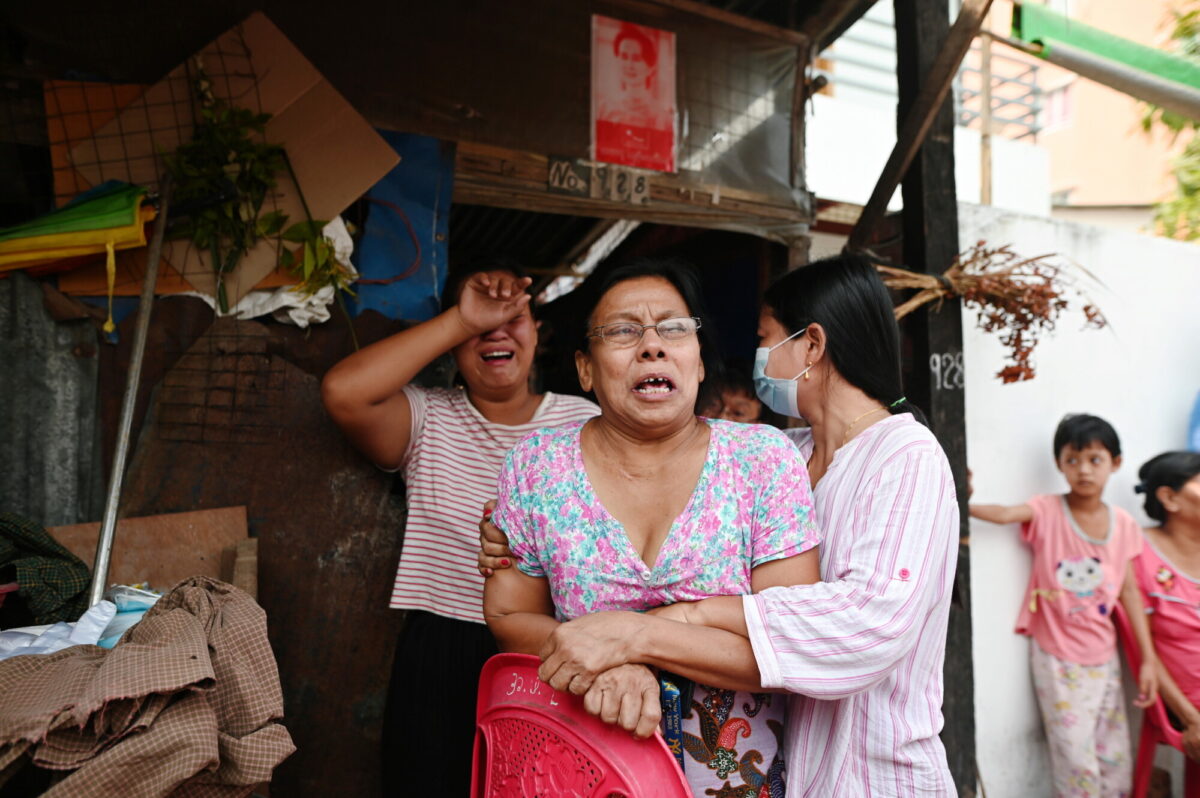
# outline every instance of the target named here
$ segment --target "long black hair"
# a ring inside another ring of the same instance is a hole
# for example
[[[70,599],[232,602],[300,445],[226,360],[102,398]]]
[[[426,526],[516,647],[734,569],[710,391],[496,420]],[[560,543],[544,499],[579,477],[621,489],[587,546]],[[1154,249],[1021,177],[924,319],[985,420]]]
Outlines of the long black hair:
[[[900,337],[889,293],[871,262],[860,255],[844,254],[816,261],[786,274],[768,288],[763,302],[791,335],[815,323],[820,323],[827,333],[826,350],[835,369],[845,380],[888,408],[892,414],[909,412],[926,424],[924,414],[903,396],[900,354]]]
[[[686,263],[678,259],[642,258],[619,266],[605,275],[590,298],[586,313],[582,317],[579,332],[581,342],[580,349],[585,352],[589,351],[590,341],[589,334],[594,325],[593,318],[596,309],[605,295],[618,284],[635,279],[651,277],[665,280],[677,290],[683,299],[690,315],[701,320],[697,333],[706,381],[710,378],[719,381],[723,374],[723,367],[716,341],[716,332],[703,300],[703,294],[698,276]]]
[[[1142,465],[1138,473],[1140,482],[1135,488],[1136,492],[1145,493],[1144,508],[1147,515],[1161,524],[1166,522],[1166,511],[1156,494],[1158,489],[1165,486],[1177,491],[1200,473],[1200,453],[1184,451],[1171,451],[1156,456]]]

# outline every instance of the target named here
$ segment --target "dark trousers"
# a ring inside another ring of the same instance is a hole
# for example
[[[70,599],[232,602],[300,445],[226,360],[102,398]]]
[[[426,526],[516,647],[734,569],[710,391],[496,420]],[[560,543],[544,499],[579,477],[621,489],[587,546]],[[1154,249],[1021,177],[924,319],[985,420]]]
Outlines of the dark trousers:
[[[385,798],[422,794],[456,798],[469,796],[478,678],[484,662],[498,651],[494,638],[485,625],[443,617],[429,612],[409,611],[398,641],[382,730],[382,785]]]

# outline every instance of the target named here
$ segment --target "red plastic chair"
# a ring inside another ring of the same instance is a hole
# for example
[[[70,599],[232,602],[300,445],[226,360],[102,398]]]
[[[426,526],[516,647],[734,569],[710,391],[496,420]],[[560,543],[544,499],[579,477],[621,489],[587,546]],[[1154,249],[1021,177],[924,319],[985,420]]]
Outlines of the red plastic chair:
[[[1154,705],[1144,710],[1141,733],[1135,762],[1132,798],[1145,798],[1151,777],[1157,745],[1168,745],[1182,751],[1182,733],[1170,723],[1165,704],[1160,696]],[[1117,602],[1114,607],[1112,615],[1126,659],[1135,678],[1141,666],[1140,650],[1123,606]],[[1200,772],[1189,759],[1184,798],[1200,798]]]
[[[473,755],[472,798],[691,798],[691,791],[673,755],[658,732],[651,739],[638,741],[618,726],[607,724],[585,712],[581,697],[554,690],[537,678],[538,657],[518,654],[498,654],[487,661],[480,675],[477,709],[477,729]]]

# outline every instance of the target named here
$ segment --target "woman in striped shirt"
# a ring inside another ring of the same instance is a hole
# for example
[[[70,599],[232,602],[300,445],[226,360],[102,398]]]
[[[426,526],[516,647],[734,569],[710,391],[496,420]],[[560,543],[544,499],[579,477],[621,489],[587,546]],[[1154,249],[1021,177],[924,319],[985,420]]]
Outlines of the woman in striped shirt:
[[[955,796],[941,741],[944,648],[959,532],[958,508],[949,464],[939,444],[901,395],[899,336],[888,293],[869,262],[843,255],[790,272],[768,290],[760,320],[755,378],[758,395],[772,410],[810,422],[792,438],[809,464],[821,543],[821,583],[767,589],[755,594],[671,605],[653,614],[604,611],[555,627],[542,650],[541,676],[556,688],[587,694],[598,675],[627,663],[647,663],[712,685],[783,689],[791,694],[785,737],[788,796]],[[480,557],[481,566],[494,567],[492,545]]]
[[[526,290],[530,282],[512,264],[492,262],[456,272],[445,289],[442,314],[354,353],[329,371],[322,384],[323,401],[332,418],[364,454],[383,469],[403,472],[408,508],[401,558],[388,606],[409,611],[397,645],[383,728],[384,795],[409,795],[419,789],[444,795],[465,795],[469,791],[475,707],[475,688],[483,663],[497,648],[482,619],[482,580],[475,567],[477,508],[495,496],[496,480],[505,454],[514,443],[535,429],[586,419],[599,412],[593,403],[577,397],[533,393],[529,380],[538,336]],[[410,383],[424,367],[448,351],[452,354],[465,389],[426,389]]]

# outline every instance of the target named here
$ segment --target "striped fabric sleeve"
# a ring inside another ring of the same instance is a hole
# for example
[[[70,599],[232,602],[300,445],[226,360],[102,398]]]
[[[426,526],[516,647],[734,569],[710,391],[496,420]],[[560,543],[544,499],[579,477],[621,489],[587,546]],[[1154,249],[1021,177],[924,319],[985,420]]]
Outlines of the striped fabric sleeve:
[[[838,522],[854,528],[825,531],[828,538],[834,534],[854,537],[849,561],[836,579],[809,585],[772,588],[743,599],[750,637],[765,687],[784,687],[790,691],[822,699],[842,698],[864,691],[888,677],[916,644],[925,621],[947,594],[954,569],[946,573],[947,551],[957,533],[957,512],[952,481],[943,456],[931,446],[911,447],[889,459],[863,488],[852,512]]]
[[[417,442],[423,431],[428,410],[428,404],[427,391],[419,386],[408,384],[402,390],[409,402],[410,409],[411,425],[409,440],[399,466],[396,470],[406,467],[414,451],[418,450]]]
[[[519,444],[507,454],[498,479],[497,504],[492,517],[493,523],[508,536],[508,545],[514,556],[516,569],[529,576],[542,578],[546,575],[538,554],[538,549],[535,543],[529,504],[531,498],[526,481],[521,475],[528,472],[523,463],[518,462],[519,454],[523,447]]]

